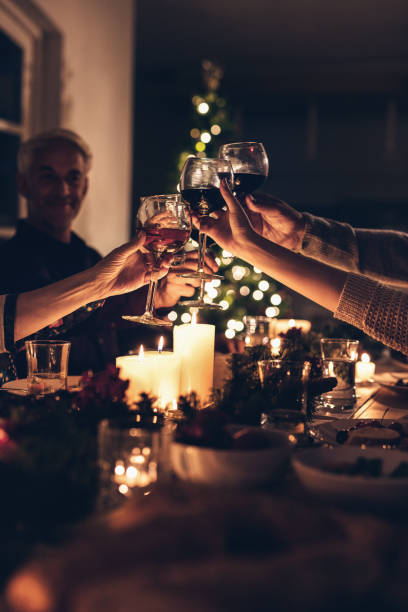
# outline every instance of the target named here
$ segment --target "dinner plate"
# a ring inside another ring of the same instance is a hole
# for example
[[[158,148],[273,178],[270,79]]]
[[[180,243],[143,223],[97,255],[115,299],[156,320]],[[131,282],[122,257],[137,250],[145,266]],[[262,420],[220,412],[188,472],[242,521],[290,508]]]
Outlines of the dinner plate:
[[[344,445],[338,443],[336,437],[338,432],[342,430],[349,430],[357,424],[361,422],[366,423],[373,421],[379,422],[386,427],[397,420],[395,419],[337,419],[332,421],[318,424],[312,426],[317,435],[316,437],[331,445],[342,446]],[[401,421],[403,423],[407,423],[405,416]]]
[[[394,505],[408,502],[408,477],[390,477],[391,473],[402,463],[408,463],[408,457],[406,453],[394,450],[372,449],[362,450],[355,447],[347,447],[325,448],[322,447],[300,451],[292,457],[292,463],[295,471],[302,484],[314,494],[333,500],[347,503],[351,502],[366,505],[374,504],[387,505]],[[361,457],[368,459],[380,459],[382,463],[382,475],[378,477],[356,475],[340,474],[330,471],[331,467],[347,464],[354,464]]]
[[[408,399],[408,384],[405,386],[396,384],[399,379],[403,379],[404,381],[408,382],[408,371],[402,371],[400,372],[387,372],[380,374],[375,375],[374,378],[375,382],[379,384],[382,387],[392,391],[392,392],[402,396],[406,396]]]
[[[22,379],[18,379],[5,383],[0,389],[6,390],[11,393],[18,395],[25,395],[28,393],[27,386],[27,379],[26,378]],[[80,390],[79,383],[81,376],[68,376],[67,382],[69,391],[75,391]]]

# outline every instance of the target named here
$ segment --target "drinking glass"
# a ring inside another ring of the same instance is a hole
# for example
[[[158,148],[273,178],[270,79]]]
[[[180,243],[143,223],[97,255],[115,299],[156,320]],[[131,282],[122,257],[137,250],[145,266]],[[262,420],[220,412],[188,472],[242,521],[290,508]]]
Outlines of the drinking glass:
[[[228,160],[231,164],[234,176],[234,193],[238,196],[244,196],[253,192],[260,188],[268,176],[269,166],[268,156],[262,143],[258,142],[238,142],[225,144],[220,147],[218,155],[220,159]]]
[[[168,253],[175,253],[184,247],[191,234],[191,216],[188,208],[183,202],[180,194],[170,194],[166,195],[155,195],[142,198],[137,220],[139,228],[143,229],[146,234],[145,247],[153,254],[154,264],[147,297],[144,315],[124,315],[123,318],[132,322],[158,326],[172,326],[171,322],[156,318],[153,314],[155,295],[158,281],[153,278],[153,274],[158,271],[162,257]]]
[[[219,189],[221,179],[227,179],[232,185],[233,175],[230,163],[225,160],[205,158],[190,157],[185,162],[180,179],[180,188],[182,196],[200,220],[209,217],[211,213],[222,209],[225,203]],[[196,272],[182,274],[181,276],[188,278],[201,278],[199,298],[195,300],[182,301],[181,305],[198,308],[223,309],[219,304],[204,301],[205,281],[224,277],[214,274],[204,272],[207,234],[199,230],[198,265]]]
[[[42,395],[50,393],[54,393],[61,390],[66,390],[67,385],[68,360],[71,343],[67,341],[37,340],[30,340],[25,342],[27,362],[27,378],[28,392]]]
[[[98,428],[98,460],[100,475],[100,506],[102,507],[117,503],[127,497],[133,496],[138,492],[143,494],[151,488],[157,480],[160,451],[160,428],[158,424],[153,422],[143,424],[134,416],[103,419]]]
[[[270,402],[271,414],[276,409],[288,411],[295,411],[306,414],[307,390],[307,385],[310,369],[310,362],[301,360],[297,361],[285,359],[269,359],[267,360],[258,361],[258,371],[261,384],[264,389],[267,389],[270,394]]]
[[[297,361],[282,359],[270,359],[258,361],[258,371],[262,388],[267,392],[271,408],[261,416],[262,424],[284,430],[295,437],[298,443],[300,440],[299,436],[306,434],[307,408],[307,392],[310,369],[310,362],[301,360]]]
[[[245,325],[245,345],[248,346],[261,345],[259,344],[267,345],[270,343],[272,336],[272,327],[276,319],[264,316],[251,316],[247,315],[242,318]]]
[[[355,340],[343,339],[322,338],[320,342],[323,367],[323,375],[337,378],[337,384],[332,390],[321,395],[319,401],[318,408],[333,413],[340,413],[352,410],[356,401],[355,374],[355,368],[358,355],[359,342]]]

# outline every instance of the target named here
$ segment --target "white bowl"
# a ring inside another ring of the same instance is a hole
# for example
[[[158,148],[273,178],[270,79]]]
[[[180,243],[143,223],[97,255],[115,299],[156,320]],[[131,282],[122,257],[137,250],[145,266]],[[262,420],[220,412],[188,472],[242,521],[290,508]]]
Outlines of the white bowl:
[[[305,487],[318,496],[328,498],[334,501],[368,504],[393,505],[402,503],[407,500],[408,488],[408,477],[402,477],[392,478],[388,475],[402,462],[408,461],[408,453],[392,450],[376,449],[372,448],[363,450],[355,447],[337,447],[332,449],[328,448],[307,449],[294,455],[292,459],[293,466],[297,475]],[[364,457],[368,459],[379,458],[383,463],[382,477],[355,476],[335,473],[328,470],[327,466],[331,464],[353,463],[359,457]]]
[[[170,449],[170,456],[174,472],[180,479],[192,482],[220,486],[242,486],[253,487],[265,485],[272,482],[283,473],[289,462],[291,447],[286,434],[279,432],[261,430],[270,438],[271,446],[263,449],[217,449],[176,442],[172,442]]]

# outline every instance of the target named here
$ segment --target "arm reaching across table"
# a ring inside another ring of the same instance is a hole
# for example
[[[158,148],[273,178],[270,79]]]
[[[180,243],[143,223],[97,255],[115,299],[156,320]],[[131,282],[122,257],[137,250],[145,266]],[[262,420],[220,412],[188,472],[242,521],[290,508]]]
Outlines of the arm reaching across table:
[[[270,195],[261,193],[246,196],[245,202],[249,219],[255,231],[267,239],[293,251],[346,271],[365,275],[375,280],[400,287],[408,285],[408,234],[401,231],[355,228],[348,224],[298,211],[288,204]]]
[[[139,252],[144,242],[144,234],[141,233],[132,241],[116,249],[91,268],[43,288],[17,295],[15,314],[13,341],[23,338],[71,312],[86,303],[112,296],[133,291],[149,281],[152,269],[152,262],[150,256]],[[158,275],[160,279],[166,274],[170,265],[171,257],[163,259]],[[4,325],[2,325],[2,337],[4,341]],[[10,326],[10,320],[5,323]],[[2,349],[8,348],[3,344]],[[4,306],[4,297],[1,302]]]
[[[334,316],[359,328],[376,339],[403,353],[408,353],[408,295],[385,286],[365,276],[346,272],[296,253],[266,239],[256,232],[241,204],[224,182],[220,189],[229,210],[216,213],[216,218],[207,220],[204,230],[225,249],[242,258],[285,285],[333,312]]]

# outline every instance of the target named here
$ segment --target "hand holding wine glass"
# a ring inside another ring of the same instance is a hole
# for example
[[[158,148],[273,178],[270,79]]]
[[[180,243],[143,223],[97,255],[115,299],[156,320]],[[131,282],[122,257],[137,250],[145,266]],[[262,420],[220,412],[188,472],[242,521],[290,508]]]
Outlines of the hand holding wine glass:
[[[161,261],[165,255],[172,254],[183,248],[191,235],[191,218],[188,208],[182,201],[180,194],[171,194],[169,195],[159,195],[142,198],[137,220],[139,227],[143,229],[146,235],[145,246],[151,253],[154,259],[154,267],[149,285],[145,313],[141,315],[126,315],[122,317],[132,322],[160,326],[172,326],[171,322],[154,317],[153,313],[155,297],[157,286],[157,273],[155,278],[155,270],[159,269]]]
[[[251,193],[260,188],[268,176],[269,166],[268,156],[262,143],[258,142],[239,142],[225,144],[220,147],[218,157],[230,162],[234,175],[234,193],[239,197]]]
[[[225,160],[191,157],[185,161],[180,180],[180,188],[183,199],[187,202],[199,221],[210,219],[211,213],[221,210],[226,203],[220,193],[220,180],[225,179],[232,183],[233,175],[230,163]],[[196,272],[183,275],[188,278],[197,278],[201,279],[199,300],[183,301],[182,305],[198,308],[207,308],[220,309],[222,306],[204,300],[205,281],[223,277],[205,271],[206,233],[200,229],[199,234],[198,266]]]

